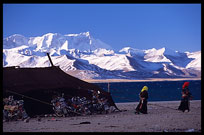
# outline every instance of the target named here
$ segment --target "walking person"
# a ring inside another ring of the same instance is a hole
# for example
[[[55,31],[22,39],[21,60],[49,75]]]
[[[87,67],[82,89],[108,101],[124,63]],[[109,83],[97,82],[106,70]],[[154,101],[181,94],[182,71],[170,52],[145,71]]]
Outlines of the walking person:
[[[178,108],[178,110],[180,110],[184,112],[186,111],[184,110],[188,110],[189,113],[190,109],[190,100],[192,99],[192,95],[189,90],[188,85],[189,87],[189,82],[185,82],[182,87],[182,97],[181,102]]]
[[[141,91],[139,95],[140,99],[139,104],[137,105],[135,114],[144,113],[142,114],[147,114],[147,104],[148,94],[147,90],[148,92],[148,87],[146,86],[144,86]]]

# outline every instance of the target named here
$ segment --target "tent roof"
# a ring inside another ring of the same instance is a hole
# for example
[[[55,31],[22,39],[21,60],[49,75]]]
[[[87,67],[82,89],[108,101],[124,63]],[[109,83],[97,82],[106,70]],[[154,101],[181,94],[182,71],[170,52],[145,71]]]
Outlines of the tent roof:
[[[53,66],[52,67],[38,68],[25,68],[7,67],[3,68],[3,90],[4,96],[11,94],[16,94],[17,96],[21,95],[23,97],[22,98],[27,96],[24,106],[25,106],[26,110],[29,114],[29,115],[33,115],[51,112],[51,107],[46,104],[42,104],[42,102],[50,102],[51,98],[53,96],[52,94],[60,93],[63,92],[68,98],[75,96],[83,97],[87,97],[89,99],[92,97],[88,90],[100,91],[102,95],[106,97],[108,100],[111,106],[114,106],[119,110],[115,104],[111,96],[108,92],[102,90],[99,86],[86,82],[74,77],[69,75],[62,71],[59,67]],[[36,100],[41,101],[41,104],[40,102],[36,102]],[[32,99],[36,99],[35,101]]]
[[[74,77],[69,75],[62,71],[59,67],[53,66],[52,67],[38,68],[23,68],[9,67],[3,68],[3,90],[11,90],[16,92],[23,93],[29,91],[34,91],[38,89],[44,90],[49,89],[65,88],[74,89],[100,90],[101,92],[101,89],[97,86],[93,84],[86,82]]]

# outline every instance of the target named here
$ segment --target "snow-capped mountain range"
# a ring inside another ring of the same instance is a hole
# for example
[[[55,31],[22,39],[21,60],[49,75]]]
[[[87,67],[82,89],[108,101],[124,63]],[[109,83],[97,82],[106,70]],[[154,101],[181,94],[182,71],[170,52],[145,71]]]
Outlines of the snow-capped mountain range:
[[[127,47],[123,48],[119,51],[115,51],[111,46],[105,43],[98,39],[94,39],[88,31],[83,33],[75,34],[68,34],[64,35],[57,33],[48,33],[42,36],[34,37],[26,37],[22,35],[18,34],[13,35],[3,39],[3,66],[6,67],[10,66],[31,67],[47,67],[51,65],[48,58],[46,53],[50,54],[52,61],[55,66],[59,66],[65,72],[81,79],[130,79],[153,78],[163,78],[170,77],[174,78],[183,77],[201,77],[201,51],[193,52],[181,52],[172,50],[168,48],[155,49],[155,48],[145,50],[141,50],[133,48]]]

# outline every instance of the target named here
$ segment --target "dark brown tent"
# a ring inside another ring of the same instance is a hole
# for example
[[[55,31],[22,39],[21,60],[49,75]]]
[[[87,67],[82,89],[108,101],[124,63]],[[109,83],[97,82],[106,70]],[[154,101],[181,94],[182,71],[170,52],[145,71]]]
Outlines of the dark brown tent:
[[[36,115],[48,113],[52,113],[52,106],[45,103],[50,103],[52,96],[58,93],[64,93],[67,98],[73,97],[74,96],[85,97],[89,99],[91,98],[91,94],[88,92],[91,90],[98,91],[107,98],[110,104],[111,105],[116,107],[117,110],[117,108],[109,92],[104,91],[99,87],[96,85],[86,82],[74,77],[69,75],[62,71],[59,67],[53,66],[52,67],[38,68],[27,68],[11,67],[7,67],[3,68],[3,93],[4,97],[8,96],[9,95],[14,95],[14,98],[21,99],[25,100],[25,110],[26,108],[28,114],[31,115]]]

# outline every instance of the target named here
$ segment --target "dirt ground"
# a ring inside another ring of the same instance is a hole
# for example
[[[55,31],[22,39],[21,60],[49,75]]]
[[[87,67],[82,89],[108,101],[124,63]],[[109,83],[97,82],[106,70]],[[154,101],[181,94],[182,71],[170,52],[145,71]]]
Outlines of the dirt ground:
[[[85,116],[65,117],[66,118],[60,117],[41,117],[40,121],[36,118],[31,118],[27,123],[23,121],[3,122],[3,132],[201,132],[201,100],[194,100],[190,102],[190,112],[182,112],[177,109],[181,101],[174,101],[152,102],[148,102],[148,114],[135,114],[134,110],[138,103],[139,102],[127,103],[116,103],[117,107],[123,111],[117,112],[106,114],[101,114]]]

